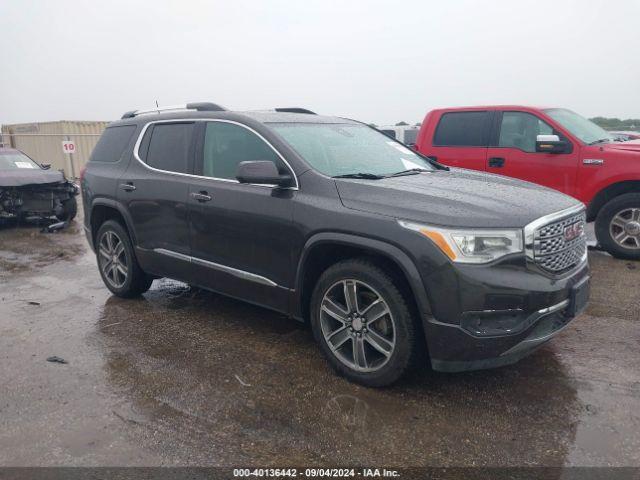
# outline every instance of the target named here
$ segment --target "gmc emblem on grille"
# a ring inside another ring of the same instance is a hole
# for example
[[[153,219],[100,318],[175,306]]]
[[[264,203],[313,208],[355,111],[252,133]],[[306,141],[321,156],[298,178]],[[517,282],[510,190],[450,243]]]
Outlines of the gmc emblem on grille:
[[[575,239],[582,235],[584,230],[584,226],[582,222],[578,222],[573,224],[566,227],[563,232],[565,242],[568,242]]]

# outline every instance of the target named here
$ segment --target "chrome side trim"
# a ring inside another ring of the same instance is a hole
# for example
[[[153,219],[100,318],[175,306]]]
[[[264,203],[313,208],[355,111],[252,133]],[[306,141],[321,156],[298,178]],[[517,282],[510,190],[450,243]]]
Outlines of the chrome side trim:
[[[158,248],[153,250],[154,252],[191,263],[203,266],[227,273],[239,278],[272,287],[277,287],[278,284],[267,278],[262,276],[224,265],[172,251],[166,249]]]
[[[181,260],[188,262],[191,262],[191,257],[190,256],[169,250],[160,248],[156,249],[154,249],[154,252],[175,258]]]
[[[295,182],[295,187],[280,188],[283,190],[299,190],[299,184],[298,179],[293,169],[289,163],[279,151],[267,140],[259,133],[250,127],[238,122],[229,120],[212,118],[176,118],[174,119],[168,119],[152,121],[145,124],[136,141],[133,152],[135,158],[144,168],[160,173],[202,179],[207,179],[224,182],[240,184],[239,180],[189,174],[169,171],[152,167],[145,163],[139,156],[139,147],[146,132],[150,125],[160,123],[191,122],[220,122],[234,124],[246,129],[250,131],[254,134],[273,150],[284,163],[290,171]],[[273,185],[249,184],[245,185],[249,185],[273,189],[278,186]]]
[[[584,204],[580,203],[574,206],[539,218],[533,221],[524,227],[524,247],[527,258],[534,262],[534,248],[535,230],[540,227],[545,225],[572,215],[577,214],[585,210]]]
[[[561,310],[569,305],[570,301],[571,300],[567,299],[555,305],[540,310],[539,309],[537,313],[542,315],[546,315]]]
[[[255,274],[205,260],[194,257],[191,257],[191,262],[203,266],[207,267],[227,273],[242,279],[251,281],[273,287],[277,286],[276,283],[265,277]]]

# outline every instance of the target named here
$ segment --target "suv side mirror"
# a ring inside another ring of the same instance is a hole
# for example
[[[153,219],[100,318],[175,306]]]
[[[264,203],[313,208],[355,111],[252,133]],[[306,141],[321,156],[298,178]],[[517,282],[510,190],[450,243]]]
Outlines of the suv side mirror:
[[[537,135],[536,142],[536,152],[551,153],[563,153],[567,151],[567,142],[560,140],[559,135]]]
[[[290,175],[284,175],[279,173],[274,161],[243,161],[238,164],[236,175],[236,179],[241,183],[259,184],[268,185],[276,185],[280,187],[288,187],[292,185],[292,179]]]

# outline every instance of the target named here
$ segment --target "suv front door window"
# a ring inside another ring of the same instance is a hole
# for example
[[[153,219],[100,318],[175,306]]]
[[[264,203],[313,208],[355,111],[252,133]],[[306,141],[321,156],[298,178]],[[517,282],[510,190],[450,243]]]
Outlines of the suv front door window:
[[[286,173],[287,169],[281,159],[275,151],[253,132],[236,124],[227,122],[208,122],[205,128],[202,169],[200,173],[204,176],[222,179],[235,180],[238,164],[243,161],[262,160],[273,161],[281,173]]]

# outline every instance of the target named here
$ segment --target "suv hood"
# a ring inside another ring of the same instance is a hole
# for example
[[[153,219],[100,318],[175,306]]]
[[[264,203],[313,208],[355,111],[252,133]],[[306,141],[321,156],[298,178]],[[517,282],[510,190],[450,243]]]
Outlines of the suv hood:
[[[455,227],[523,227],[537,218],[574,206],[580,202],[562,193],[534,184],[501,176],[468,170],[453,168],[449,171],[441,170],[418,174],[377,180],[335,179],[342,204],[348,208],[428,224]]]
[[[62,172],[55,170],[49,170],[37,169],[32,169],[4,170],[0,171],[0,187],[17,187],[29,185],[33,185],[57,183],[63,182],[65,180]]]

